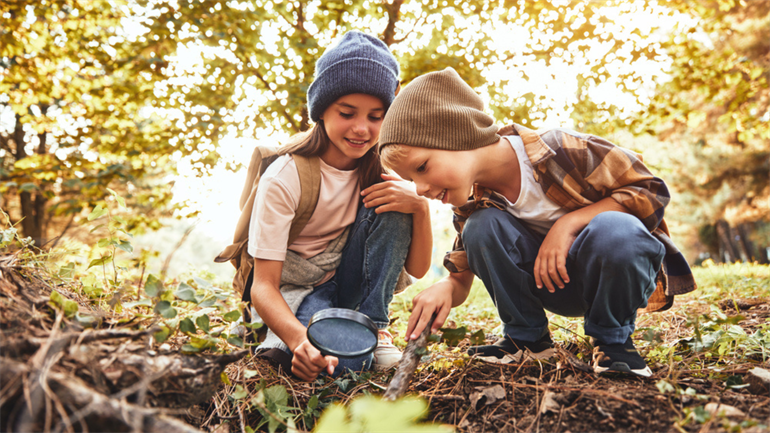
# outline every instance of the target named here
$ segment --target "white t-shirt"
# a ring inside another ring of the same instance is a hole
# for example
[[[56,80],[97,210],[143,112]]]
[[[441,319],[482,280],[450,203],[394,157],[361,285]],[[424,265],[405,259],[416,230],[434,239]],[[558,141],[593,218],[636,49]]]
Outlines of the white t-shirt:
[[[546,196],[540,185],[535,180],[532,164],[525,150],[521,137],[514,135],[502,137],[509,141],[515,151],[519,161],[521,176],[521,191],[516,202],[512,203],[506,199],[508,212],[523,221],[531,230],[544,235],[550,230],[556,220],[568,212]]]
[[[299,203],[301,193],[298,170],[291,155],[284,155],[275,160],[260,178],[249,228],[249,240],[248,251],[251,256],[259,259],[285,261],[289,231]],[[323,252],[331,241],[340,235],[346,227],[355,221],[360,195],[357,169],[344,171],[330,166],[321,160],[320,164],[321,178],[319,198],[316,209],[295,242],[288,248],[306,259]]]

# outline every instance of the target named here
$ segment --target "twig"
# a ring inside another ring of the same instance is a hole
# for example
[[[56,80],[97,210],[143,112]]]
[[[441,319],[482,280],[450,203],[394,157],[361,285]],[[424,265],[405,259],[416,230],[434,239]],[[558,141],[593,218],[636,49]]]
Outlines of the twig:
[[[420,335],[416,340],[410,340],[406,347],[403,355],[396,372],[382,398],[387,401],[394,401],[405,393],[408,388],[415,371],[419,363],[421,356],[420,352],[424,352],[427,345],[427,340],[430,333],[430,329],[436,318],[437,313],[434,313]]]

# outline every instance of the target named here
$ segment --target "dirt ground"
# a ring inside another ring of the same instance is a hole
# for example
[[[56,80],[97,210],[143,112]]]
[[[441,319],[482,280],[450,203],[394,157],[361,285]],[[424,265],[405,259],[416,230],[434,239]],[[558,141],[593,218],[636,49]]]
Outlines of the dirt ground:
[[[78,303],[81,312],[87,312],[89,303],[7,258],[0,257],[0,431],[215,431],[219,433],[246,431],[246,426],[256,428],[265,418],[249,403],[258,389],[281,384],[290,395],[287,405],[302,412],[313,398],[319,400],[318,411],[309,415],[312,420],[331,402],[345,403],[362,394],[382,394],[395,370],[305,383],[277,370],[265,360],[253,359],[242,350],[223,355],[183,356],[172,341],[165,347],[152,344],[154,328],[102,314],[99,329],[85,329],[50,306],[51,291],[55,289]],[[725,381],[745,378],[752,368],[770,369],[758,354],[742,359],[702,360],[699,355],[666,363],[650,362],[654,377],[596,376],[583,360],[590,359],[590,347],[574,344],[560,349],[556,358],[547,362],[530,361],[504,366],[487,364],[460,355],[469,343],[467,338],[454,350],[435,350],[423,357],[421,366],[413,378],[408,393],[422,396],[430,405],[425,421],[453,426],[459,432],[699,432],[712,431],[749,432],[770,431],[770,393],[745,387],[729,388]],[[770,307],[766,300],[737,300],[719,305],[726,315],[742,314],[741,327],[749,334],[768,322]],[[638,322],[641,329],[652,321],[668,321],[662,345],[675,344],[690,331],[679,314],[645,317]],[[249,394],[244,398],[232,398],[239,385]],[[312,425],[299,420],[297,428],[307,430]],[[225,372],[229,383],[220,381]],[[267,432],[267,424],[258,429]]]
[[[420,395],[429,402],[430,411],[425,420],[450,425],[460,432],[677,432],[734,431],[750,432],[770,431],[770,393],[753,394],[748,388],[727,389],[725,377],[744,377],[753,367],[770,368],[759,359],[729,360],[719,366],[700,369],[682,369],[683,363],[664,364],[652,363],[653,377],[644,378],[621,375],[595,375],[579,357],[590,360],[590,348],[572,346],[560,350],[556,359],[546,362],[530,360],[520,364],[494,365],[445,353],[434,353],[423,358],[423,366],[414,376],[408,393]],[[233,391],[236,382],[254,390],[260,381],[269,386],[281,384],[291,388],[295,407],[304,407],[312,395],[326,393],[326,400],[346,402],[363,393],[379,394],[389,382],[394,372],[376,373],[365,381],[360,380],[350,389],[335,385],[345,381],[305,383],[297,381],[262,360],[244,359],[228,368],[234,386],[227,387],[215,397],[213,404],[200,408],[199,419],[191,421],[205,429],[240,430],[239,424],[255,426],[260,420],[255,412],[237,414],[227,407],[227,395]],[[748,318],[742,322],[747,333],[770,317],[770,304],[753,302],[739,303],[740,314]],[[658,385],[662,379],[676,388],[663,393]],[[721,307],[728,315],[736,313],[734,304],[726,304]],[[258,374],[248,379],[242,378],[247,368]],[[460,352],[468,343],[467,339],[459,345]],[[658,316],[649,316],[647,320],[660,320]],[[680,320],[674,316],[666,320]]]

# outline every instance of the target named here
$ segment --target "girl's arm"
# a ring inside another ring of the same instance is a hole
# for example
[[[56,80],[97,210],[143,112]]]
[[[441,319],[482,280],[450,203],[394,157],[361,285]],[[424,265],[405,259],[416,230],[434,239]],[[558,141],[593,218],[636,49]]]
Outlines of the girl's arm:
[[[282,261],[254,259],[254,278],[251,290],[251,302],[257,312],[264,322],[281,340],[285,342],[293,354],[292,365],[292,372],[300,378],[307,381],[313,380],[326,368],[331,375],[338,362],[336,357],[328,356],[324,357],[318,350],[309,343],[306,336],[306,327],[298,320],[285,301],[280,293],[280,280],[283,263]]]
[[[413,218],[411,242],[405,264],[406,271],[411,275],[419,279],[423,277],[429,269],[431,263],[432,247],[432,235],[429,204],[428,199],[418,196],[414,190],[409,187],[409,183],[397,176],[383,174],[382,178],[386,181],[371,186],[361,192],[366,208],[376,207],[375,212],[380,213],[393,211],[402,213],[411,214]]]

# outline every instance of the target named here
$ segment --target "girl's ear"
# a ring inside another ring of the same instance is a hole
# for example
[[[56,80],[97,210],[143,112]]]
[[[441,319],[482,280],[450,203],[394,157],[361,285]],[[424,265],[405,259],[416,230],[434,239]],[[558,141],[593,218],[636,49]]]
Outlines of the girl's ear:
[[[401,89],[401,82],[399,82],[395,91],[395,95],[396,97],[399,93]]]

